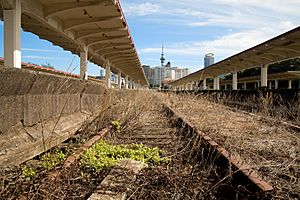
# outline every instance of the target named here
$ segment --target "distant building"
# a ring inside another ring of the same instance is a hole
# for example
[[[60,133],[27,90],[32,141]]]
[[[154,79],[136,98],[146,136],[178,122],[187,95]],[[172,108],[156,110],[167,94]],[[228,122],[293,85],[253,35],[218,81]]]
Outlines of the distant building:
[[[161,62],[161,66],[151,67],[148,65],[143,65],[143,67],[144,71],[149,83],[150,87],[159,88],[163,88],[168,87],[168,83],[172,81],[176,80],[188,75],[189,73],[189,69],[187,68],[183,68],[173,67],[171,66],[171,62],[167,62],[167,63],[168,64],[164,65],[165,60],[164,56],[163,47],[162,45],[162,52],[160,60]]]
[[[204,60],[204,66],[205,68],[213,64],[214,64],[214,54],[213,53],[209,53],[205,55]]]

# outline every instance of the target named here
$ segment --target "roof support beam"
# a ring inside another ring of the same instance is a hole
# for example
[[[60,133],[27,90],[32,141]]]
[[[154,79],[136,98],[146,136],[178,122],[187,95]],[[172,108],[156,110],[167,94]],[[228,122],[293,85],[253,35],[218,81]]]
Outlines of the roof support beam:
[[[82,40],[80,39],[85,39],[90,37],[97,36],[108,33],[112,32],[121,31],[125,31],[127,30],[126,26],[125,28],[116,27],[114,28],[110,28],[98,29],[87,31],[85,31],[81,33],[77,33],[77,39]]]
[[[68,31],[77,28],[87,25],[96,23],[100,22],[104,22],[114,20],[121,19],[121,17],[117,16],[111,16],[107,17],[101,17],[89,18],[81,19],[83,18],[78,19],[74,19],[65,21],[64,26],[64,31]]]
[[[103,51],[101,50],[111,49],[123,46],[128,46],[126,47],[131,46],[132,48],[132,45],[130,45],[127,43],[114,43],[100,47],[97,47],[97,46],[93,48],[95,51],[96,52]]]
[[[112,37],[108,37],[104,39],[98,40],[93,42],[87,43],[87,45],[88,47],[99,44],[105,43],[107,42],[116,40],[121,39],[128,39],[131,37],[127,36],[116,36]]]
[[[110,0],[102,0],[99,2],[100,1],[86,2],[78,2],[80,1],[75,2],[63,3],[56,4],[52,6],[46,7],[45,11],[46,9],[45,17],[52,17],[56,15],[61,14],[65,12],[70,11],[77,9],[96,6],[107,5],[112,5],[114,2]]]
[[[111,54],[115,55],[115,54],[119,55],[125,52],[130,52],[134,50],[131,49],[117,49],[114,51],[112,51],[104,53],[98,52],[99,54],[106,57],[108,55],[113,55]]]

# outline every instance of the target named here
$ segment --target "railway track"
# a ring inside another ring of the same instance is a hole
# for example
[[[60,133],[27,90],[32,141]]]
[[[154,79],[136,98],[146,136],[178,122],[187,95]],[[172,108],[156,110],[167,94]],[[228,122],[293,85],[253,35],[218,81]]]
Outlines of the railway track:
[[[270,185],[256,175],[255,171],[248,166],[244,165],[241,159],[231,156],[227,150],[223,148],[206,135],[201,132],[175,109],[161,103],[161,101],[156,99],[156,103],[147,106],[138,120],[138,125],[134,130],[127,132],[105,129],[93,137],[82,139],[78,134],[60,146],[60,149],[67,149],[71,146],[77,146],[75,151],[59,165],[40,174],[35,178],[22,182],[17,182],[18,188],[14,188],[15,194],[19,199],[101,199],[94,193],[113,193],[105,184],[114,182],[115,187],[113,194],[118,197],[125,197],[131,199],[214,199],[253,199],[268,198],[273,189]],[[169,160],[158,165],[151,163],[145,169],[139,168],[134,175],[123,167],[111,170],[106,170],[96,173],[90,171],[82,174],[80,163],[80,158],[83,152],[101,139],[105,139],[109,143],[116,145],[142,144],[153,148],[157,147],[162,150],[161,156]],[[15,172],[14,177],[21,176],[20,172]],[[76,143],[77,140],[87,141],[83,143]],[[127,182],[127,178],[134,181]],[[14,178],[6,180],[11,182]],[[114,180],[118,176],[118,181]],[[33,160],[28,162],[37,162]],[[3,190],[0,196],[4,194]]]

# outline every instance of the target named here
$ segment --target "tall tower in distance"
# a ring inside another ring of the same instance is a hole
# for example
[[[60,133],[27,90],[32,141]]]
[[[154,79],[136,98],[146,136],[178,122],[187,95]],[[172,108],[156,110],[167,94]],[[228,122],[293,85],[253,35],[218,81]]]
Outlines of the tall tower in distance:
[[[164,47],[162,43],[162,52],[160,60],[161,62],[161,67],[164,67],[165,58],[164,57]]]
[[[214,54],[213,53],[209,53],[205,55],[204,60],[204,68],[205,68],[213,64],[214,64]]]

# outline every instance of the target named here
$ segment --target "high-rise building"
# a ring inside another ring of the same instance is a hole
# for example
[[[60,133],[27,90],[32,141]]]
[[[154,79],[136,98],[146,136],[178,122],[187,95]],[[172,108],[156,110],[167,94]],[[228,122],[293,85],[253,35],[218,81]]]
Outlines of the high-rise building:
[[[204,66],[205,68],[213,64],[214,64],[214,54],[213,53],[209,53],[205,55],[204,60]]]
[[[164,64],[165,60],[164,53],[164,49],[162,45],[162,52],[160,60],[161,62],[161,66],[151,67],[148,65],[143,65],[143,67],[145,74],[148,79],[150,87],[160,88],[167,87],[169,82],[172,81],[176,80],[188,75],[188,68],[184,68],[172,67],[170,62],[169,61],[166,65]]]

